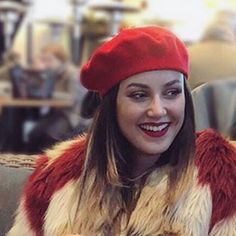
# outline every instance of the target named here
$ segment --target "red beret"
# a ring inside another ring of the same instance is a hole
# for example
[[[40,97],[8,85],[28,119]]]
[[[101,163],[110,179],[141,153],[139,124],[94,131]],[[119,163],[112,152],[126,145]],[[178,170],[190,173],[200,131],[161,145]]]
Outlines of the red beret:
[[[166,69],[179,71],[185,75],[185,78],[188,78],[188,54],[184,43],[171,32],[165,28],[153,26],[154,27],[144,27],[127,29],[123,30],[109,41],[105,43],[96,50],[89,61],[82,68],[80,78],[82,83],[87,89],[99,92],[102,96],[106,94],[107,91],[120,82],[131,76],[142,72],[154,70],[161,70]]]

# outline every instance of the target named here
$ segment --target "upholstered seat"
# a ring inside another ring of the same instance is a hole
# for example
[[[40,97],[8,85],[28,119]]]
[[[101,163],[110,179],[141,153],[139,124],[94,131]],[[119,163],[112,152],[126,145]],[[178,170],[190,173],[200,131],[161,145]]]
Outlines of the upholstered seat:
[[[232,139],[236,139],[236,78],[229,79],[219,80],[209,82],[202,85],[193,90],[192,92],[195,114],[195,121],[197,130],[201,130],[207,128],[213,128],[217,130],[224,135]]]
[[[14,213],[17,207],[20,197],[24,183],[29,175],[30,175],[33,169],[36,156],[26,155],[4,154],[0,154],[0,236],[4,236],[11,226],[13,222],[14,217]]]

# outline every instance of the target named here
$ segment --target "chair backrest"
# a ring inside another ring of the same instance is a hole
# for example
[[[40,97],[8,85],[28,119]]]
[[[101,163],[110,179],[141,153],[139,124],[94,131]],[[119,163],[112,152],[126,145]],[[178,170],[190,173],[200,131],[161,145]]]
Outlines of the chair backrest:
[[[236,78],[228,78],[230,79],[218,80],[209,82],[202,85],[192,90],[192,94],[194,107],[195,111],[195,122],[197,130],[201,130],[207,128],[213,128],[217,130],[226,136],[232,138],[232,133],[234,128],[236,124]]]
[[[34,167],[36,156],[32,155],[26,155],[4,154],[0,154],[0,236],[5,235],[10,228],[13,223],[14,218],[14,214],[16,210],[19,203],[20,196],[25,182],[29,175],[31,174]]]

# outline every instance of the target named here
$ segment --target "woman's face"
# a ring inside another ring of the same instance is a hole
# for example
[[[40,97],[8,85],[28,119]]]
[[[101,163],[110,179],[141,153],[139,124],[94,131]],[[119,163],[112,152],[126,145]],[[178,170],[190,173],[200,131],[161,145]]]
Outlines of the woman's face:
[[[184,88],[184,80],[183,76],[180,72],[169,70],[157,70],[136,74],[121,82],[117,97],[117,110],[118,124],[123,134],[128,140],[142,156],[154,155],[158,157],[159,155],[167,150],[180,130],[184,120],[185,101]]]

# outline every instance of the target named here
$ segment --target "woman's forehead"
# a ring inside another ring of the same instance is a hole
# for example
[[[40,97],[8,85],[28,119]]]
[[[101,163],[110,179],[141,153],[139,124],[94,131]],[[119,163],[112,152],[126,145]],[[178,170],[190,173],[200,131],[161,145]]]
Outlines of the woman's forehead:
[[[164,85],[166,84],[167,85],[171,83],[173,84],[175,83],[179,83],[183,84],[184,76],[181,72],[170,70],[155,70],[157,71],[152,71],[144,72],[134,75],[121,82],[121,87],[125,87],[134,85],[138,83],[146,85],[160,85],[160,84]]]

